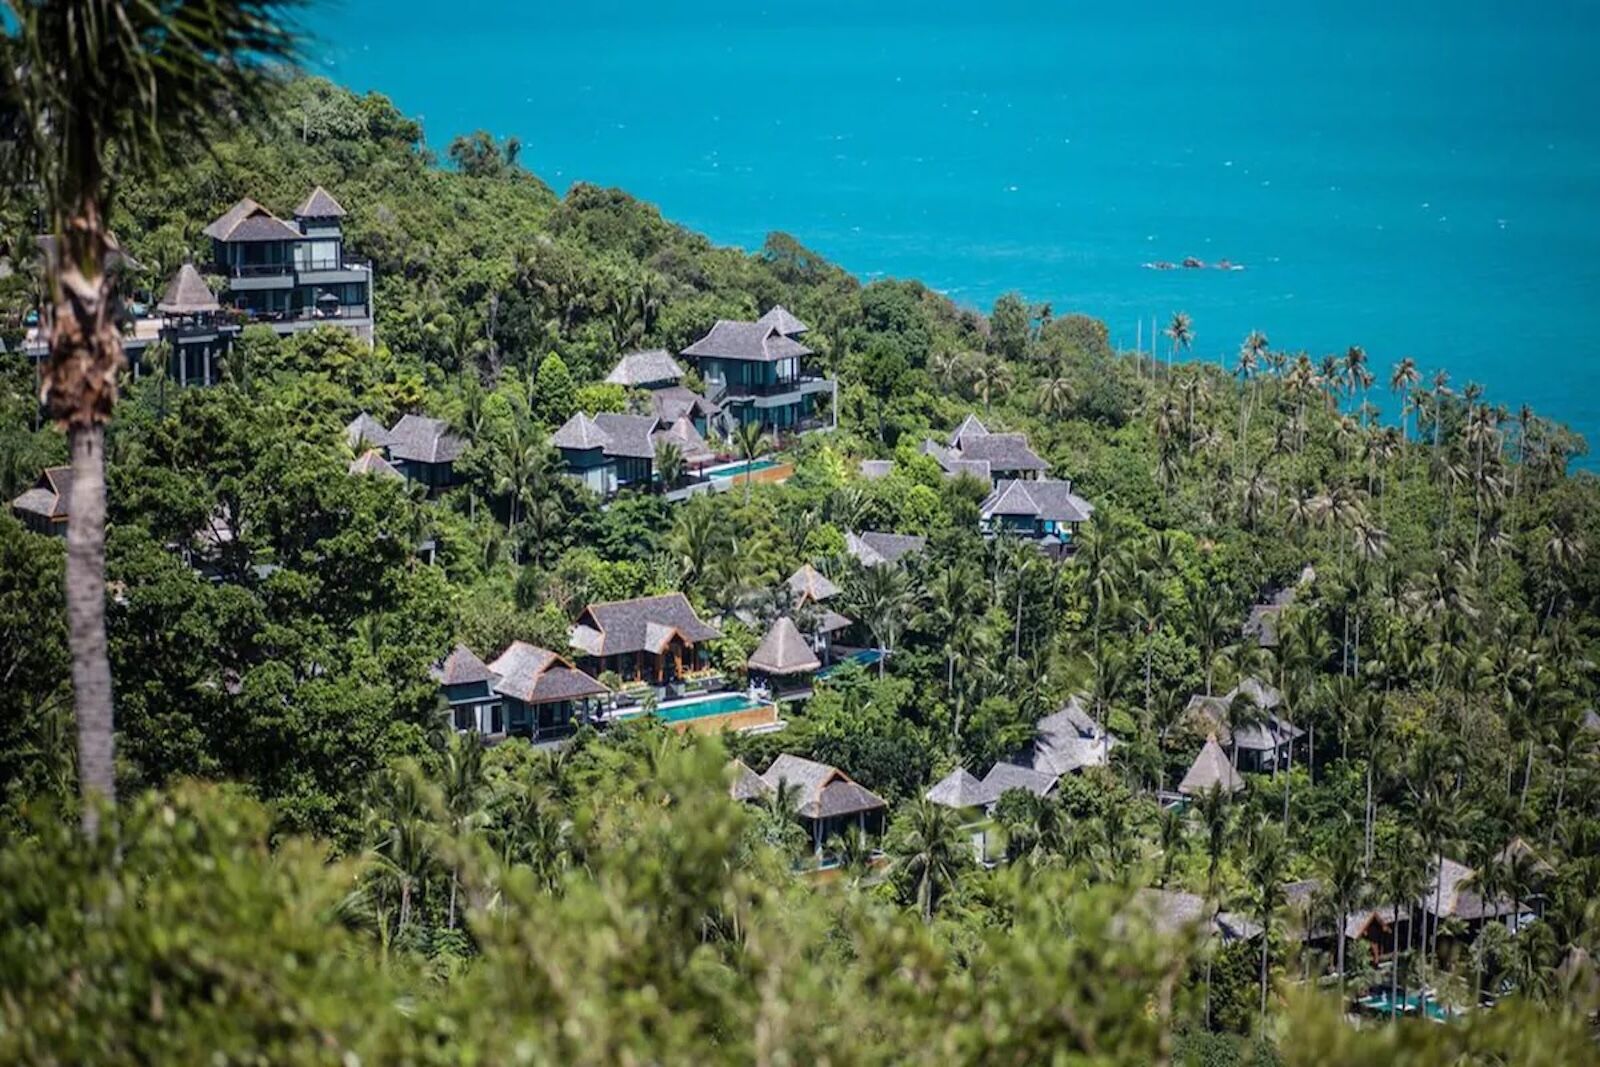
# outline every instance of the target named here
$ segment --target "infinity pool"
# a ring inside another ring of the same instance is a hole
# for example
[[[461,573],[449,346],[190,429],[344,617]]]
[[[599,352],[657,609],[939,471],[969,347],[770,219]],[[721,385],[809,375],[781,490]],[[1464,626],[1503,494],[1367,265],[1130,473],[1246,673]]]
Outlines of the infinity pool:
[[[742,693],[727,693],[670,704],[656,708],[656,716],[667,722],[677,722],[722,715],[764,707],[766,702],[753,699]]]
[[[788,461],[768,457],[758,459],[748,465],[742,461],[722,465],[706,469],[703,473],[709,477],[731,477],[741,475],[747,472],[754,474],[783,465]]]

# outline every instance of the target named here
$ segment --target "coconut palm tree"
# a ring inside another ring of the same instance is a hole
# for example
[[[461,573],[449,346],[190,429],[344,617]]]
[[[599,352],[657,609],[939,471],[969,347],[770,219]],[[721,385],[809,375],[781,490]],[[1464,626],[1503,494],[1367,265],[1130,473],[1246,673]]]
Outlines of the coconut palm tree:
[[[880,654],[878,663],[879,677],[883,676],[885,664],[906,624],[915,601],[905,571],[892,565],[862,567],[847,586],[847,598],[854,606],[854,612],[868,628],[878,643]]]
[[[1177,808],[1163,808],[1160,813],[1158,827],[1158,843],[1161,853],[1160,884],[1164,887],[1168,884],[1174,869],[1188,847],[1188,841],[1182,815]]]
[[[41,320],[50,355],[43,371],[43,396],[48,415],[67,430],[73,471],[65,576],[84,833],[98,833],[100,807],[115,802],[111,677],[105,634],[105,429],[113,413],[123,353],[118,323],[119,300],[108,267],[114,244],[108,228],[119,178],[165,163],[168,145],[198,137],[221,117],[259,113],[274,67],[296,56],[297,40],[284,19],[285,5],[269,0],[169,0],[160,4],[127,0],[8,0],[0,46],[5,79],[0,89],[0,172],[12,187],[35,193],[54,241],[46,272],[48,296]]]
[[[1039,408],[1043,414],[1059,418],[1069,414],[1076,399],[1076,392],[1069,379],[1063,376],[1046,378],[1040,385]]]
[[[736,453],[745,461],[744,490],[745,504],[749,502],[751,493],[753,462],[770,449],[771,443],[758,420],[738,424],[733,435],[733,442]]]
[[[1006,395],[1012,384],[1012,373],[1009,365],[999,358],[990,356],[976,361],[968,367],[969,381],[975,396],[982,398],[986,413],[990,410],[993,397]]]
[[[959,353],[946,350],[933,352],[928,359],[928,371],[935,385],[946,394],[953,392],[966,373],[967,359]]]
[[[919,797],[904,809],[897,819],[890,835],[890,850],[895,862],[914,883],[917,906],[925,922],[931,922],[937,903],[954,885],[969,853],[963,840],[960,822],[955,811]]]
[[[1336,928],[1336,970],[1342,982],[1346,971],[1346,951],[1345,920],[1350,913],[1362,905],[1366,887],[1361,851],[1352,838],[1353,825],[1346,819],[1341,831],[1335,837],[1322,865],[1321,875],[1322,891],[1326,903],[1331,909]]]
[[[655,469],[659,477],[659,484],[663,493],[671,491],[683,478],[686,468],[684,456],[680,448],[672,441],[661,441],[655,447]]]
[[[1400,922],[1405,921],[1408,928],[1407,941],[1411,939],[1411,915],[1413,905],[1425,890],[1426,880],[1419,842],[1402,826],[1394,835],[1381,879],[1381,892],[1392,908],[1392,944],[1390,1010],[1392,1019],[1398,1022],[1402,951],[1399,935]]]
[[[1392,371],[1389,382],[1390,390],[1405,401],[1410,395],[1412,390],[1420,381],[1421,377],[1413,357],[1406,356],[1396,363]],[[1404,440],[1406,426],[1404,406],[1401,415],[1401,433]]]
[[[480,735],[473,730],[453,735],[444,753],[440,793],[447,839],[459,850],[487,823],[487,784],[483,766],[483,748]],[[453,929],[456,924],[458,890],[460,882],[459,863],[452,863],[450,870],[450,887],[448,907],[448,926]]]
[[[1179,352],[1187,352],[1193,343],[1194,335],[1191,318],[1187,312],[1179,311],[1174,314],[1164,332],[1171,342],[1169,353],[1169,367]]]
[[[1260,991],[1260,1018],[1264,1026],[1267,1003],[1269,948],[1273,919],[1285,901],[1283,882],[1288,863],[1288,855],[1284,834],[1275,824],[1267,823],[1257,828],[1248,867],[1251,889],[1250,902],[1252,914],[1261,926]]]

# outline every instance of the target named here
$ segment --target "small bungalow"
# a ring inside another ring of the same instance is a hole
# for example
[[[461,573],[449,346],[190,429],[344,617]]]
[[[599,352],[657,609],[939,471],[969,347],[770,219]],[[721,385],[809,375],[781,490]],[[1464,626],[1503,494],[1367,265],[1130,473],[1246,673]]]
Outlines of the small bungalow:
[[[832,643],[834,635],[848,628],[854,621],[826,606],[825,602],[839,596],[841,591],[838,586],[809,563],[805,563],[787,579],[787,587],[807,629],[811,631],[818,656],[824,663],[832,660]]]
[[[591,417],[577,412],[552,435],[551,443],[560,452],[568,474],[605,498],[624,488],[649,488],[655,483],[657,448],[667,443],[677,448],[687,467],[698,467],[712,461],[713,453],[687,414],[667,424],[657,415],[636,415],[601,413]]]
[[[1241,626],[1241,637],[1247,641],[1252,641],[1262,648],[1276,648],[1278,643],[1278,623],[1283,610],[1294,603],[1299,588],[1308,584],[1315,579],[1315,570],[1307,564],[1295,585],[1270,592],[1263,601],[1254,605]]]
[[[753,682],[766,685],[776,700],[798,700],[810,695],[813,679],[821,664],[804,636],[789,616],[781,616],[772,625],[758,646],[748,658],[747,667]]]
[[[698,435],[704,436],[718,425],[722,411],[721,406],[684,386],[682,382],[684,371],[671,354],[662,349],[624,354],[605,379],[607,383],[648,392],[651,412],[661,424],[669,426],[686,417]]]
[[[869,531],[846,533],[846,552],[864,566],[894,565],[900,563],[906,556],[922,552],[928,540],[924,537]]]
[[[1014,479],[999,481],[980,506],[980,531],[987,537],[1009,534],[1032,541],[1050,555],[1058,557],[1069,553],[1081,525],[1092,518],[1094,506],[1072,492],[1071,480],[1041,479],[1028,481]]]
[[[1004,794],[1016,790],[1021,790],[1040,798],[1049,797],[1055,790],[1059,781],[1059,775],[1008,762],[1001,762],[993,765],[981,783],[985,805],[992,809]]]
[[[831,766],[785,753],[778,756],[760,779],[766,793],[777,792],[781,788],[794,791],[793,811],[810,832],[815,852],[820,856],[825,843],[834,836],[855,828],[870,835],[882,833],[887,804],[882,798],[857,783],[842,771]]]
[[[169,366],[163,369],[181,385],[212,385],[221,379],[221,358],[230,350],[233,337],[239,329],[236,324],[221,319],[222,306],[199,271],[190,263],[185,262],[170,281],[156,307],[162,318],[161,337],[170,344]],[[141,368],[135,363],[135,374]]]
[[[1018,433],[991,433],[975,415],[969,414],[944,445],[926,439],[921,446],[922,454],[932,456],[950,478],[966,474],[991,484],[996,480],[1030,480],[1042,477],[1050,465],[1033,451],[1025,435]]]
[[[376,449],[390,468],[408,480],[417,482],[436,492],[457,484],[453,464],[464,454],[468,442],[452,432],[444,420],[409,414],[404,416],[389,430],[367,413],[363,412],[346,426],[346,439],[351,448],[359,454]]]
[[[681,681],[686,673],[705,667],[708,658],[704,643],[720,636],[719,630],[702,621],[682,592],[655,596],[592,604],[585,608],[570,632],[570,644],[580,652],[579,665],[594,674],[613,671],[626,681],[642,681],[664,688]]]
[[[1303,736],[1304,732],[1276,714],[1274,710],[1283,704],[1282,694],[1269,684],[1255,677],[1246,677],[1232,690],[1220,696],[1194,695],[1184,710],[1183,720],[1190,728],[1219,737],[1224,747],[1230,750],[1237,766],[1244,770],[1267,771],[1286,766],[1289,761],[1293,742]],[[1241,701],[1253,706],[1255,712],[1235,727],[1234,721],[1242,718],[1236,710]]]
[[[605,686],[558,654],[515,640],[492,663],[486,664],[464,646],[457,646],[433,672],[449,705],[452,723],[457,730],[477,732],[486,736],[511,735],[543,740],[563,736],[571,731],[575,722],[588,717],[609,694]]]
[[[14,515],[28,528],[38,533],[54,536],[66,537],[69,515],[69,501],[73,478],[71,466],[58,466],[45,469],[33,487],[12,500],[10,505]]]
[[[1170,889],[1142,888],[1134,894],[1132,906],[1145,916],[1154,930],[1167,937],[1190,931],[1199,931],[1218,937],[1225,943],[1253,940],[1263,932],[1261,926],[1242,914],[1217,909],[1199,895]]]
[[[1179,785],[1178,792],[1184,796],[1194,796],[1219,788],[1231,794],[1242,790],[1246,783],[1233,767],[1216,738],[1213,734],[1207,740]]]
[[[958,767],[925,792],[923,797],[930,802],[954,810],[960,814],[973,846],[976,860],[982,864],[988,857],[988,838],[984,821],[985,809],[991,801],[983,784],[963,767]]]
[[[1088,767],[1108,765],[1110,749],[1118,744],[1084,708],[1080,699],[1074,694],[1059,711],[1042,719],[1036,724],[1034,741],[1027,762],[1033,769],[1058,776],[1078,772]]]

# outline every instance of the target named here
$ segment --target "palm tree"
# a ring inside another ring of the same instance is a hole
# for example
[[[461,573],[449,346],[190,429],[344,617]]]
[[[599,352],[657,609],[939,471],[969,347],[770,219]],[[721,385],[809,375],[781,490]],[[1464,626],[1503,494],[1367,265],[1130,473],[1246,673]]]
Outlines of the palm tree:
[[[759,421],[741,422],[734,432],[733,441],[737,453],[745,461],[744,492],[745,503],[749,503],[751,492],[753,462],[770,449],[770,440],[765,434]]]
[[[1161,852],[1160,882],[1164,888],[1169,882],[1173,871],[1182,855],[1187,850],[1188,844],[1182,814],[1175,808],[1165,808],[1160,811],[1158,830],[1158,842]]]
[[[1187,312],[1179,311],[1174,314],[1164,333],[1172,341],[1169,353],[1169,367],[1179,352],[1185,352],[1191,347],[1194,336],[1191,318]]]
[[[1333,920],[1337,928],[1336,969],[1342,982],[1346,972],[1346,951],[1345,920],[1350,913],[1362,904],[1366,884],[1361,852],[1350,835],[1354,827],[1346,823],[1334,839],[1322,868],[1322,889],[1326,902],[1332,908]]]
[[[1012,383],[1012,375],[1009,365],[1002,360],[991,356],[977,361],[969,367],[969,379],[975,395],[982,398],[986,413],[990,410],[992,398],[997,395],[1003,396],[1010,388]]]
[[[961,354],[946,350],[933,352],[928,361],[928,371],[934,383],[942,392],[949,393],[953,392],[965,374],[967,361]]]
[[[1356,720],[1356,732],[1366,751],[1366,771],[1365,778],[1366,792],[1364,841],[1365,839],[1364,867],[1370,869],[1374,844],[1376,813],[1374,789],[1377,764],[1384,742],[1388,740],[1390,732],[1390,720],[1387,703],[1382,693],[1370,693],[1365,697]]]
[[[1217,897],[1223,860],[1228,849],[1232,822],[1232,810],[1231,795],[1218,784],[1201,793],[1195,806],[1204,830],[1207,861],[1207,896],[1214,908]],[[1206,1019],[1209,1027],[1211,1019],[1211,987],[1212,961],[1208,954],[1206,973]]]
[[[170,0],[161,4],[110,0],[8,0],[1,61],[7,76],[0,91],[0,167],[9,186],[36,192],[55,244],[47,266],[48,299],[42,319],[50,355],[43,372],[43,397],[48,414],[68,431],[73,473],[65,575],[84,832],[93,838],[99,830],[99,806],[115,804],[111,677],[105,633],[105,429],[112,416],[123,353],[117,322],[119,302],[108,267],[113,248],[108,226],[116,208],[112,196],[123,173],[163,163],[169,144],[198,137],[221,116],[258,113],[266,97],[271,68],[297,55],[297,39],[279,23],[284,6],[274,0]]]
[[[655,452],[655,467],[660,479],[661,490],[664,494],[674,488],[683,478],[686,467],[684,456],[680,448],[672,441],[662,441],[657,444]]]
[[[919,797],[897,818],[890,839],[893,858],[914,882],[917,904],[925,922],[931,922],[937,901],[953,887],[967,856],[960,823],[954,811]]]
[[[1069,379],[1059,376],[1049,378],[1043,381],[1040,387],[1039,404],[1040,410],[1043,414],[1059,418],[1068,415],[1076,398],[1076,392]]]
[[[1404,919],[1408,928],[1408,942],[1411,936],[1411,908],[1425,889],[1425,871],[1419,863],[1420,849],[1413,836],[1401,828],[1394,835],[1387,863],[1383,872],[1382,885],[1383,894],[1392,906],[1392,945],[1390,1011],[1392,1020],[1399,1020],[1399,980],[1402,952],[1399,936],[1400,923]]]
[[[1419,382],[1421,377],[1413,357],[1405,356],[1393,368],[1389,383],[1391,391],[1404,400],[1409,397],[1413,388]],[[1401,434],[1404,441],[1406,429],[1405,411],[1403,406],[1401,416]]]
[[[449,838],[459,849],[485,822],[486,781],[483,768],[483,748],[479,734],[469,731],[453,736],[445,752],[442,773],[441,799]],[[457,900],[460,877],[459,864],[453,864],[450,873],[450,889],[448,909],[448,925],[453,929],[456,924]]]
[[[1283,832],[1275,824],[1267,823],[1257,828],[1248,871],[1251,884],[1251,910],[1261,927],[1260,996],[1260,1017],[1264,1025],[1267,1002],[1269,950],[1272,920],[1285,901],[1283,884],[1288,858]]]
[[[879,677],[883,676],[885,663],[907,622],[914,600],[904,571],[892,565],[863,567],[849,589],[849,598],[855,606],[855,612],[872,633],[879,646],[880,655],[878,663]]]

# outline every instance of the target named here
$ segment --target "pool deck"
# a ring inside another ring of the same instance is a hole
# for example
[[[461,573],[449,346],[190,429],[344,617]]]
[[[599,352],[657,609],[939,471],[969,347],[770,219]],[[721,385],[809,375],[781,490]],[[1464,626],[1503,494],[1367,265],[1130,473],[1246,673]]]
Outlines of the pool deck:
[[[668,727],[676,731],[703,734],[728,732],[769,731],[781,728],[784,723],[779,718],[776,703],[768,702],[757,706],[671,721],[663,720]],[[685,700],[670,702],[657,708],[658,712],[667,707],[677,707],[711,700],[732,694],[720,693]],[[608,716],[609,721],[625,721],[642,717],[645,713],[642,709],[630,711],[614,712]]]

